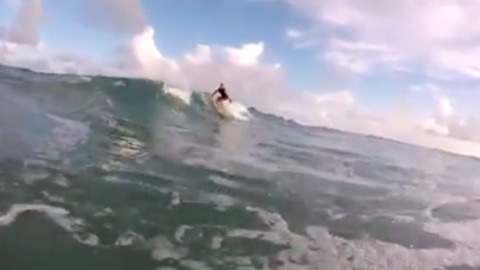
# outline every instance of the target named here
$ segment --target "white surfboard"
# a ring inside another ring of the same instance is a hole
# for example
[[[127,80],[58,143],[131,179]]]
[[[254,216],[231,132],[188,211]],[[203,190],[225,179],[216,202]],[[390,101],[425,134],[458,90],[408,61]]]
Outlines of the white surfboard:
[[[227,106],[226,108],[226,103],[230,101],[225,100],[219,101],[217,103],[216,98],[212,97],[210,97],[210,101],[212,105],[212,106],[218,115],[223,118],[230,119],[234,119],[234,116],[229,112]]]

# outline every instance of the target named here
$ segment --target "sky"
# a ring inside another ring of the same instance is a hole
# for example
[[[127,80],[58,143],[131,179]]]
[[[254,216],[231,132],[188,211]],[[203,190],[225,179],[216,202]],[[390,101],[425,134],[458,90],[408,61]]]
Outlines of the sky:
[[[166,82],[183,88],[210,91],[223,81],[234,99],[264,111],[292,119],[303,124],[325,126],[374,135],[460,152],[480,154],[480,109],[477,105],[480,98],[480,16],[480,2],[476,0],[382,0],[211,0],[207,1],[189,0],[0,0],[0,63],[51,72],[143,77]]]

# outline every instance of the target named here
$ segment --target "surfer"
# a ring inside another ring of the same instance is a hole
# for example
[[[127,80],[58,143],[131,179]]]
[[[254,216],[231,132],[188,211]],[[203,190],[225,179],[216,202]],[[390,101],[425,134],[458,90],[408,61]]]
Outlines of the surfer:
[[[232,101],[228,95],[227,96],[226,90],[223,84],[224,83],[220,83],[220,86],[211,94],[212,98],[217,92],[220,95],[216,100],[217,103],[221,101],[226,100],[230,101],[230,104]]]

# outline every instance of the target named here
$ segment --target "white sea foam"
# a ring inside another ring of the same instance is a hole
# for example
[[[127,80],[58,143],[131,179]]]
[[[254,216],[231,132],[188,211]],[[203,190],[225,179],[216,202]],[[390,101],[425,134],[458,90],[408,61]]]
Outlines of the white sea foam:
[[[153,258],[160,261],[166,259],[174,259],[179,260],[187,255],[187,250],[182,248],[178,248],[166,237],[162,235],[159,235],[149,240],[145,243],[146,247],[151,249]]]
[[[367,237],[355,240],[347,240],[331,235],[325,227],[311,226],[306,228],[307,236],[295,234],[289,230],[287,222],[278,214],[269,212],[259,208],[248,208],[248,210],[256,212],[259,218],[271,228],[267,231],[260,231],[241,229],[231,230],[226,237],[240,237],[265,240],[277,244],[286,245],[290,248],[280,251],[276,256],[276,269],[285,270],[306,270],[327,269],[332,270],[355,269],[396,270],[415,269],[428,270],[443,269],[447,266],[458,265],[468,265],[474,267],[480,266],[480,241],[474,239],[480,229],[480,221],[456,223],[430,223],[425,225],[426,230],[440,235],[456,242],[457,246],[453,249],[434,248],[430,249],[411,249],[395,244],[382,242],[378,240]]]
[[[69,212],[63,208],[55,207],[47,205],[39,204],[18,204],[12,206],[9,211],[2,216],[0,216],[0,226],[6,226],[14,222],[18,216],[24,212],[29,211],[34,211],[42,213],[47,216],[66,231],[72,233],[75,239],[79,242],[88,245],[95,246],[99,244],[99,240],[97,236],[93,234],[87,233],[83,230],[84,225],[84,221],[80,219],[73,218],[68,216]]]
[[[232,102],[223,102],[222,104],[226,111],[234,118],[238,120],[246,121],[250,120],[252,116],[248,110],[248,109],[244,104],[234,101]]]

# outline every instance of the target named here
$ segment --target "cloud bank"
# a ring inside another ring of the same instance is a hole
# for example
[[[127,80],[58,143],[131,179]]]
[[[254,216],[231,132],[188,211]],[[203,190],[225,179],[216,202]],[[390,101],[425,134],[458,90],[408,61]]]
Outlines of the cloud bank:
[[[361,106],[350,89],[337,89],[311,92],[288,89],[285,82],[286,75],[280,63],[267,63],[263,58],[266,47],[263,41],[255,41],[235,46],[199,44],[179,58],[172,58],[163,54],[155,42],[155,29],[150,26],[140,3],[135,0],[122,1],[116,0],[85,1],[85,9],[94,7],[98,12],[83,14],[86,25],[93,25],[105,33],[117,31],[130,36],[125,42],[112,49],[111,57],[104,63],[77,53],[63,54],[48,51],[48,46],[44,45],[39,35],[43,14],[40,0],[28,0],[23,3],[13,24],[4,26],[0,33],[0,61],[7,64],[31,68],[37,70],[64,73],[117,75],[142,77],[162,81],[189,89],[211,90],[221,82],[225,83],[235,99],[264,111],[280,115],[308,125],[324,125],[344,130],[376,135],[465,154],[480,154],[480,148],[475,142],[480,140],[480,131],[474,128],[476,121],[459,115],[451,99],[444,95],[432,85],[414,86],[406,91],[427,93],[436,104],[436,110],[422,115],[409,115],[407,106],[400,114],[378,115]],[[309,29],[289,28],[286,34],[298,48],[314,47],[319,49],[319,56],[336,67],[355,74],[365,74],[377,69],[387,69],[397,72],[406,72],[419,67],[409,64],[416,59],[421,59],[425,72],[455,72],[457,76],[476,77],[475,55],[467,57],[465,53],[477,51],[475,46],[466,51],[461,49],[467,47],[479,29],[471,29],[466,33],[456,33],[466,24],[466,19],[475,17],[467,8],[480,9],[480,5],[468,0],[461,3],[444,0],[437,2],[425,1],[415,6],[409,2],[386,1],[379,4],[364,0],[320,1],[308,0],[284,1],[312,23]],[[348,36],[321,40],[317,33],[326,26],[347,30]],[[411,38],[411,26],[420,31]],[[434,27],[435,23],[444,27]]]

